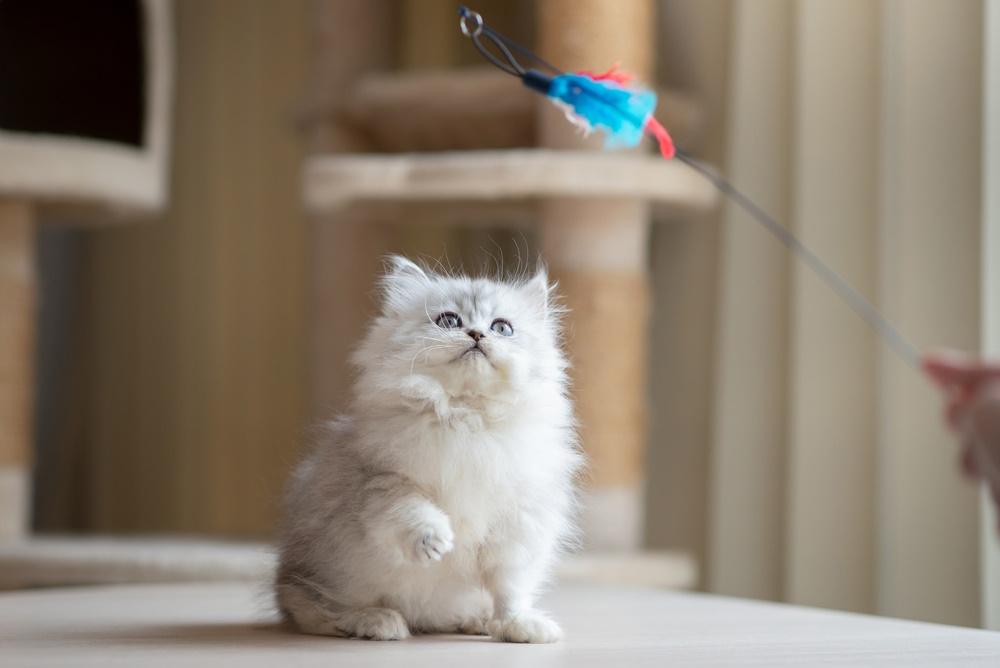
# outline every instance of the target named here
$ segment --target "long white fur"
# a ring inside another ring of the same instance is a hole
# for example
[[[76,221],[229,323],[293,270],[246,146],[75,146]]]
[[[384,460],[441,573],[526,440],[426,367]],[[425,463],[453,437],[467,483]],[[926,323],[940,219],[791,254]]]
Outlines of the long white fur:
[[[330,423],[320,443],[296,470],[289,485],[280,537],[280,566],[275,592],[282,612],[306,633],[399,640],[412,632],[490,633],[495,639],[519,642],[553,642],[562,635],[558,625],[533,606],[555,560],[575,537],[576,480],[583,464],[575,436],[573,412],[567,395],[566,360],[559,346],[559,312],[544,270],[529,279],[500,281],[436,274],[394,255],[384,278],[382,310],[352,360],[359,371],[348,415]],[[442,312],[458,313],[464,326],[445,330],[435,323]],[[490,329],[496,318],[508,319],[515,332],[508,338]],[[484,354],[463,354],[474,344],[468,330],[481,331]]]

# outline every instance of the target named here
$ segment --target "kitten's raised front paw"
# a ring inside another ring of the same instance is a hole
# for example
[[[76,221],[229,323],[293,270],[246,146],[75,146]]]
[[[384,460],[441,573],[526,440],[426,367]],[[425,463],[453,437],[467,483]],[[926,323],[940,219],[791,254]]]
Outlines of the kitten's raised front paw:
[[[513,617],[502,619],[495,619],[489,622],[488,627],[489,634],[496,640],[507,642],[528,643],[553,643],[562,638],[562,630],[557,624],[542,613],[532,610],[527,610]]]
[[[447,520],[445,522],[428,526],[419,532],[416,540],[415,551],[417,560],[426,566],[433,561],[440,561],[444,555],[452,551],[453,547],[454,534]]]

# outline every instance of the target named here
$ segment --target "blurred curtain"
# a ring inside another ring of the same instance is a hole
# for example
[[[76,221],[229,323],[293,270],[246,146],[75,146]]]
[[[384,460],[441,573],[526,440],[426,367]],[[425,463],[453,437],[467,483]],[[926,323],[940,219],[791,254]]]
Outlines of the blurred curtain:
[[[719,211],[706,215],[653,226],[651,244],[653,301],[650,361],[650,430],[647,465],[649,483],[647,493],[646,540],[649,547],[679,549],[691,554],[704,569],[707,555],[710,524],[708,520],[712,417],[713,367],[715,356],[716,306],[719,244]],[[661,0],[658,7],[657,76],[662,85],[686,91],[699,101],[702,114],[700,130],[686,148],[711,164],[723,165],[727,136],[726,119],[732,0]]]
[[[85,231],[79,279],[82,321],[75,366],[65,370],[62,381],[72,390],[72,408],[50,429],[52,442],[40,450],[61,464],[39,468],[37,529],[103,532],[196,532],[258,537],[269,533],[288,466],[295,458],[304,424],[306,231],[298,198],[298,176],[304,152],[292,129],[293,110],[303,95],[310,0],[280,3],[263,0],[182,0],[175,4],[177,51],[176,103],[170,211],[147,224]]]
[[[707,588],[716,592],[967,625],[980,624],[979,517],[975,490],[956,475],[955,448],[940,419],[940,398],[921,377],[882,346],[867,326],[741,211],[728,207],[722,228],[711,477],[709,487]],[[919,348],[939,344],[976,351],[979,341],[980,184],[983,27],[983,1],[889,0],[734,0],[732,18],[726,170],[731,180],[782,221],[886,313]]]
[[[982,351],[991,356],[1000,356],[1000,5],[988,2],[985,6],[984,82],[983,155],[982,274]],[[981,573],[983,578],[983,627],[1000,631],[1000,517],[984,489],[981,494],[981,532],[983,537]]]

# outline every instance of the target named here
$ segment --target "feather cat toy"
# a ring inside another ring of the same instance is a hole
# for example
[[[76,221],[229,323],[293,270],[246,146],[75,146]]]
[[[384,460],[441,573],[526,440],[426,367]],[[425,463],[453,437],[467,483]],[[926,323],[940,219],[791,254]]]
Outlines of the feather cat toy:
[[[605,134],[605,148],[625,148],[637,146],[646,135],[657,141],[664,159],[677,158],[697,171],[757,221],[809,267],[862,318],[873,327],[889,347],[911,366],[920,369],[921,357],[916,347],[902,335],[894,325],[844,279],[788,230],[720,175],[682,150],[676,148],[668,132],[653,116],[657,101],[656,92],[632,84],[632,77],[614,67],[601,74],[587,72],[565,73],[533,53],[485,25],[481,15],[463,6],[458,9],[461,31],[485,58],[502,70],[521,79],[524,85],[546,96],[565,112],[567,119],[586,133],[599,131]],[[513,55],[513,50],[542,69],[524,68]],[[480,38],[490,39],[502,55],[503,61],[487,49]]]
[[[637,146],[647,133],[658,141],[664,158],[669,159],[675,157],[675,148],[669,133],[653,116],[657,101],[657,94],[650,89],[631,87],[632,76],[619,70],[617,65],[600,74],[584,71],[566,74],[526,49],[485,25],[481,16],[463,6],[458,9],[462,33],[471,39],[479,52],[494,65],[512,75],[521,78],[525,86],[545,95],[564,111],[568,121],[580,128],[587,134],[597,130],[605,134],[607,148],[625,148]],[[522,67],[511,52],[511,48],[551,73],[546,73],[538,69]],[[480,37],[487,37],[498,47],[507,62],[501,61],[482,45]]]

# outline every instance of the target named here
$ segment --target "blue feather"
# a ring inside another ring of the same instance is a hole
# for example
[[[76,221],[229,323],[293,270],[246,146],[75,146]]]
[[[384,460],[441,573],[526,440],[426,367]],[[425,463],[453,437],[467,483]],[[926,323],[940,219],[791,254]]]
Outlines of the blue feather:
[[[587,76],[578,74],[564,74],[554,78],[548,86],[547,95],[566,109],[571,120],[589,130],[599,129],[606,134],[605,146],[609,148],[634,147],[642,140],[646,124],[657,103],[656,93],[647,89],[630,89],[610,80],[595,80]]]

